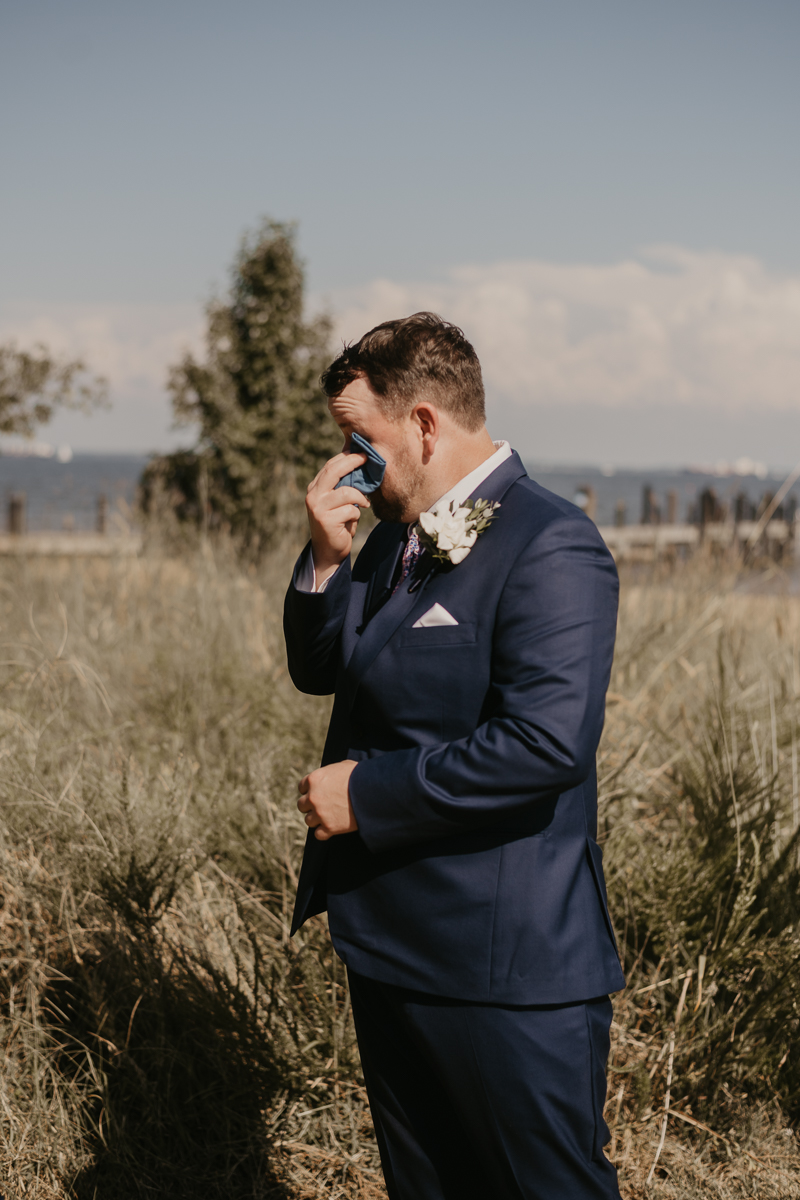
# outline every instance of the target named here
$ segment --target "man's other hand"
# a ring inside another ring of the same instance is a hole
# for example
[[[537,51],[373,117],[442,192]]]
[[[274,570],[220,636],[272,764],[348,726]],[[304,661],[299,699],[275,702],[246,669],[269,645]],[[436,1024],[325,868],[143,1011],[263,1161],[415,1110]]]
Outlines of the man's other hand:
[[[307,827],[314,829],[316,839],[323,841],[337,835],[356,831],[358,827],[350,800],[348,787],[350,775],[357,764],[355,760],[346,760],[316,769],[299,781],[298,787],[301,797],[297,806],[300,812],[304,814]]]
[[[357,489],[347,486],[336,489],[336,485],[346,475],[366,462],[366,455],[342,452],[328,461],[308,486],[306,504],[311,532],[312,551],[317,588],[329,578],[350,553],[361,509],[371,507],[368,499]]]

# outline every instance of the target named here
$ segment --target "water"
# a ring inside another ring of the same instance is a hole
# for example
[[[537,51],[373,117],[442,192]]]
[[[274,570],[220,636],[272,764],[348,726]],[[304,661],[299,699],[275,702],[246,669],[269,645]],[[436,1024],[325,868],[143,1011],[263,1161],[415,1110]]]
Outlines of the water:
[[[129,520],[135,503],[137,482],[149,458],[141,455],[118,455],[76,454],[68,464],[52,459],[0,456],[0,502],[4,508],[0,516],[0,530],[7,529],[9,497],[14,493],[24,492],[26,497],[26,524],[29,531],[59,531],[65,529],[90,531],[96,528],[98,496],[105,495],[108,504],[109,528],[113,531],[115,512]]]
[[[0,530],[7,528],[8,499],[12,493],[25,492],[27,525],[30,531],[57,531],[66,528],[84,531],[95,529],[98,495],[106,495],[110,517],[116,511],[130,517],[130,509],[135,506],[137,482],[148,460],[142,455],[76,454],[69,464],[54,459],[0,457]],[[666,514],[666,495],[672,489],[678,496],[678,521],[684,521],[704,488],[713,487],[721,503],[730,508],[737,493],[743,492],[755,505],[766,492],[775,493],[783,479],[751,476],[718,476],[685,470],[638,471],[626,469],[610,474],[597,467],[562,467],[533,463],[528,465],[529,474],[545,487],[572,501],[580,487],[593,487],[597,500],[596,521],[601,525],[613,523],[616,503],[621,500],[626,504],[628,524],[641,519],[643,487],[651,485],[662,512]],[[790,492],[800,501],[800,481]]]

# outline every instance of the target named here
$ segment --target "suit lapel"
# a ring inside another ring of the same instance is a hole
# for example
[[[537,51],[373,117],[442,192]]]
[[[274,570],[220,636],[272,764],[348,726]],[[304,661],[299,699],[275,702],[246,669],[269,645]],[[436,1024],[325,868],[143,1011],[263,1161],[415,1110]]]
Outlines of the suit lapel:
[[[391,594],[391,582],[405,544],[405,524],[387,524],[386,529],[375,530],[382,535],[383,544],[376,554],[377,562],[371,570],[367,578],[359,583],[361,599],[354,597],[342,633],[343,665],[348,666],[355,650],[359,645],[370,622]],[[357,564],[355,574],[359,574]]]
[[[408,579],[403,584],[376,613],[364,630],[348,662],[346,671],[348,680],[351,705],[359,682],[369,666],[392,635],[423,595],[424,587],[412,592],[408,591],[412,581]]]
[[[382,588],[388,587],[397,564],[397,558],[402,552],[404,526],[399,526],[399,541],[376,569],[373,586],[366,599],[363,632],[347,663],[347,673],[351,705],[361,678],[387,642],[424,596],[426,585],[433,576],[426,571],[425,557],[420,560],[417,571],[380,608],[376,608]],[[517,479],[527,474],[518,454],[514,453],[506,460],[475,490],[474,498],[501,501],[507,490]],[[422,585],[418,583],[420,576],[422,572]],[[483,536],[491,533],[491,527]]]
[[[512,451],[510,457],[505,460],[480,484],[474,489],[469,498],[474,499],[482,499],[494,502],[501,502],[503,497],[510,487],[517,479],[527,476],[525,468],[519,456],[516,451]],[[503,518],[498,514],[498,520]]]
[[[374,571],[370,579],[365,600],[362,621],[362,631],[390,597],[393,579],[404,550],[406,526],[398,522],[395,532],[395,538],[390,541],[386,552]]]

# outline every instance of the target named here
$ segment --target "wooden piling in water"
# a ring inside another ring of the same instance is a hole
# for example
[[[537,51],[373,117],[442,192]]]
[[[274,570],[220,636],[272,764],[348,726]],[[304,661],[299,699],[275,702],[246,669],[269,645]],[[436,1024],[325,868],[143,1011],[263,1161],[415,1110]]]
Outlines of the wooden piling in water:
[[[14,536],[19,536],[25,533],[26,529],[25,510],[26,497],[24,491],[10,494],[8,506],[8,533]]]
[[[105,535],[107,531],[108,508],[107,495],[100,493],[97,498],[96,521],[96,530],[98,534]]]

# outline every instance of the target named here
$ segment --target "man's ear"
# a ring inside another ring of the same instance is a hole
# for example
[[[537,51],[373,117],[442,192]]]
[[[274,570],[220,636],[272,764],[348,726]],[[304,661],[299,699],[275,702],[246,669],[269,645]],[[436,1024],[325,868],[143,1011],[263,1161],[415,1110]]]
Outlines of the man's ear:
[[[428,401],[423,400],[414,406],[410,415],[422,444],[423,462],[429,461],[432,456],[441,433],[441,418],[437,406]]]

